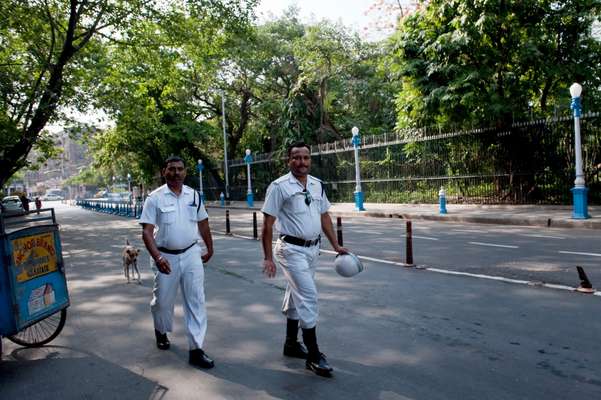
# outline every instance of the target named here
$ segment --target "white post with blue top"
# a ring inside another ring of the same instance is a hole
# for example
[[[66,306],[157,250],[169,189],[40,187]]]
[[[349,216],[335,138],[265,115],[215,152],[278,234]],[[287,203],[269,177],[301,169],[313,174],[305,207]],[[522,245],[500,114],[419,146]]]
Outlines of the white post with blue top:
[[[203,160],[199,159],[198,158],[197,169],[199,173],[199,191],[200,201],[204,203],[204,198],[203,185],[202,174],[204,167]]]
[[[573,194],[573,208],[572,219],[588,219],[589,217],[587,209],[587,194],[588,190],[585,185],[585,182],[582,163],[580,125],[581,110],[580,97],[582,90],[582,85],[575,83],[570,86],[570,93],[572,98],[571,107],[573,111],[574,119],[575,141],[576,178],[574,182],[575,186],[571,190]]]
[[[361,186],[360,172],[359,150],[361,142],[359,134],[359,129],[356,127],[352,127],[352,143],[354,147],[355,164],[356,180],[356,189],[354,193],[355,205],[355,210],[360,211],[365,211],[363,204],[364,198]]]
[[[246,149],[244,160],[247,166],[247,203],[249,208],[252,208],[254,203],[253,194],[251,184],[251,167],[250,165],[252,161],[251,149]]]

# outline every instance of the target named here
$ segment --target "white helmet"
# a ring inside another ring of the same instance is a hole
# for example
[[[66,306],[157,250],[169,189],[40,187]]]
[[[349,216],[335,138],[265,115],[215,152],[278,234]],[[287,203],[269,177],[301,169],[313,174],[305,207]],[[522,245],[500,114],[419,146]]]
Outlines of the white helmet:
[[[357,256],[351,253],[345,254],[338,254],[335,259],[334,263],[336,271],[339,275],[345,277],[352,277],[363,271],[364,267],[363,265]]]

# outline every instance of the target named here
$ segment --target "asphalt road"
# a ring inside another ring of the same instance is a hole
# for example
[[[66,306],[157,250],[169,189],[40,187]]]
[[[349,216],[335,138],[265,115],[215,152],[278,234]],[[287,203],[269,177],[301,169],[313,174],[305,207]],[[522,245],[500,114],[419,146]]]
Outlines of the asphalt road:
[[[3,359],[0,365],[0,398],[7,399],[308,399],[551,399],[601,398],[601,322],[598,317],[601,298],[562,291],[439,274],[424,270],[402,268],[376,262],[366,262],[366,270],[356,278],[344,279],[332,272],[332,254],[323,252],[317,274],[320,302],[319,342],[335,370],[334,379],[319,378],[305,370],[301,360],[286,359],[280,354],[286,322],[279,312],[284,285],[281,274],[271,281],[260,273],[261,255],[257,241],[215,235],[215,255],[206,267],[206,287],[209,327],[205,350],[216,359],[216,368],[207,372],[188,367],[181,302],[176,306],[175,331],[171,336],[172,350],[164,352],[155,349],[149,305],[152,278],[145,254],[141,257],[143,284],[127,284],[120,267],[120,253],[126,238],[141,248],[140,227],[132,220],[60,206],[58,212],[72,304],[65,329],[52,345],[41,349],[23,349],[5,340]],[[349,248],[355,240],[348,236]]]
[[[570,228],[523,227],[482,224],[462,224],[421,220],[412,222],[413,254],[414,263],[420,266],[516,279],[577,287],[580,282],[575,266],[582,266],[591,282],[601,288],[601,235],[595,230],[581,230]],[[344,245],[360,256],[398,262],[406,262],[406,221],[398,219],[359,217],[342,219]],[[230,225],[233,233],[252,237],[252,212],[241,210],[230,210]],[[210,208],[209,212],[214,229],[225,232],[225,213],[222,209]],[[263,216],[258,211],[257,215],[259,235]],[[323,249],[331,249],[326,239]]]

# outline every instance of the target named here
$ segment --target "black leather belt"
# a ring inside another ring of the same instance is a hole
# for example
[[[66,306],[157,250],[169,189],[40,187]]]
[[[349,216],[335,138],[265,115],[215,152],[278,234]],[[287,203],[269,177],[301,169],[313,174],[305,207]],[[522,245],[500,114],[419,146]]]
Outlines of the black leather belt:
[[[292,236],[288,235],[280,235],[280,239],[288,243],[304,247],[310,247],[319,244],[321,238],[319,235],[317,239],[313,240],[306,240]]]
[[[183,249],[178,249],[172,250],[174,249],[169,249],[162,247],[158,247],[158,250],[164,253],[175,255],[181,254],[187,251],[188,250],[196,244],[196,241],[189,246]]]

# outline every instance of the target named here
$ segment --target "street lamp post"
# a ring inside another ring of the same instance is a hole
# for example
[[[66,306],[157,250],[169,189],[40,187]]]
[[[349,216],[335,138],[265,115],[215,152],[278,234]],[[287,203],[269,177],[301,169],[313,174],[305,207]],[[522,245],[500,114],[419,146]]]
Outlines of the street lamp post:
[[[128,187],[129,201],[130,205],[132,201],[131,181],[131,175],[129,172],[127,175]]]
[[[249,208],[253,207],[254,202],[252,189],[251,184],[251,166],[252,158],[251,151],[250,149],[246,149],[244,160],[247,166],[247,203]]]
[[[354,193],[355,205],[355,210],[360,211],[365,211],[363,204],[364,199],[362,190],[361,186],[360,173],[359,148],[361,143],[359,133],[359,129],[356,127],[352,127],[352,141],[354,148],[355,165],[356,179],[356,189]]]
[[[116,177],[114,176],[112,176],[112,181],[113,183],[112,188],[112,192],[116,191],[115,190],[115,185]]]
[[[222,110],[222,125],[223,129],[224,149],[224,165],[225,187],[225,197],[229,202],[229,181],[228,170],[227,147],[227,137],[226,130],[225,107],[225,101],[224,92],[225,91],[221,90]]]
[[[571,190],[573,194],[573,208],[572,219],[585,219],[589,218],[587,210],[587,195],[588,189],[586,188],[583,170],[581,148],[580,122],[581,112],[580,96],[582,91],[582,85],[575,83],[570,86],[570,93],[572,98],[571,107],[573,111],[574,120],[575,142],[575,147],[576,177],[574,182],[575,186]]]
[[[197,169],[199,173],[199,191],[200,201],[203,202],[204,202],[203,182],[202,179],[202,172],[204,168],[204,167],[203,163],[201,159],[198,160]]]

